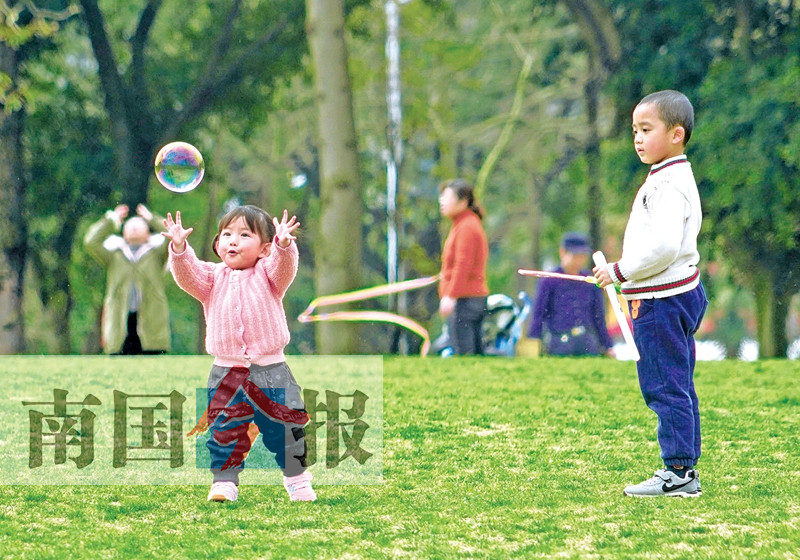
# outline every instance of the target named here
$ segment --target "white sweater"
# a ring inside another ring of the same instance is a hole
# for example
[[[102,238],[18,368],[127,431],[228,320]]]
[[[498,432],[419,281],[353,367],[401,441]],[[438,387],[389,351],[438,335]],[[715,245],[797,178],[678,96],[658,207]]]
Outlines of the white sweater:
[[[701,227],[702,217],[699,194],[690,164],[684,154],[653,165],[646,180],[637,192],[625,232],[621,260],[609,264],[609,271],[613,280],[622,284],[622,294],[627,300],[671,297],[692,290],[699,284],[697,237]]]

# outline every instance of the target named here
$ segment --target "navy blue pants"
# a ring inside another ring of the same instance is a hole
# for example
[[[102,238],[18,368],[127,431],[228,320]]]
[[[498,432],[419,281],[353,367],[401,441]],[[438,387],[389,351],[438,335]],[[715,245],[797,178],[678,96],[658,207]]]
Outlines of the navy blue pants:
[[[696,464],[701,454],[701,441],[699,404],[694,384],[694,372],[696,359],[694,335],[700,325],[708,304],[702,284],[691,291],[667,298],[639,300],[629,302],[633,324],[634,340],[641,356],[637,369],[640,388],[647,406],[655,412],[658,418],[657,436],[661,451],[661,457],[666,465],[681,465],[692,468]]]
[[[247,431],[250,422],[254,422],[260,430],[263,443],[274,455],[278,466],[286,476],[296,476],[306,470],[306,453],[305,432],[302,425],[292,423],[284,417],[294,411],[306,412],[300,389],[286,362],[265,366],[252,365],[249,369],[237,368],[246,373],[246,382],[242,385],[228,376],[232,369],[214,365],[209,375],[208,386],[209,409],[208,414],[210,437],[206,445],[211,455],[211,469],[215,481],[231,481],[238,484],[240,471],[244,468],[243,456],[249,452],[251,443]],[[218,390],[223,392],[222,402],[213,405]],[[286,406],[283,413],[274,407],[275,403]]]

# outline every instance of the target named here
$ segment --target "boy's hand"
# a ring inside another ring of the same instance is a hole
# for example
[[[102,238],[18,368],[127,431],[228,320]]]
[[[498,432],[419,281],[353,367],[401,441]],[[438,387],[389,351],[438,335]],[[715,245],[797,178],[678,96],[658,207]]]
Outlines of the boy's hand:
[[[296,216],[292,216],[291,219],[288,219],[288,211],[284,210],[280,223],[275,216],[273,219],[273,224],[276,230],[276,235],[275,235],[278,245],[283,248],[287,248],[296,237],[292,234],[299,228],[300,223],[296,221]]]
[[[171,240],[175,253],[182,253],[185,249],[185,241],[193,231],[193,228],[184,229],[182,225],[180,211],[177,211],[175,220],[174,222],[171,213],[168,213],[166,219],[163,221],[166,231],[160,234]]]
[[[609,285],[613,284],[610,274],[607,267],[599,267],[595,266],[592,270],[597,281],[597,287],[604,288]]]

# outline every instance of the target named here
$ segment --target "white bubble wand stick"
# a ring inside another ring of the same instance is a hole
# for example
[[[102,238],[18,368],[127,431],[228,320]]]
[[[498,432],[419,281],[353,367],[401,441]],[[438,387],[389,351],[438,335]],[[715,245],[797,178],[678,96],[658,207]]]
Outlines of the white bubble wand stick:
[[[605,290],[626,343],[632,353],[634,360],[639,361],[640,355],[634,341],[632,333],[626,317],[621,306],[615,290],[613,284],[610,284],[604,288]],[[593,254],[593,259],[596,266],[603,268],[608,268],[608,263],[602,251],[598,251]]]

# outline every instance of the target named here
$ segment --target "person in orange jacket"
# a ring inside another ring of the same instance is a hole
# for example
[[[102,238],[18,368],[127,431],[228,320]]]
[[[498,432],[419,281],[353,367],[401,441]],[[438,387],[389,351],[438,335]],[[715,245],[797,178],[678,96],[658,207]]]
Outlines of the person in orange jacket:
[[[440,184],[439,206],[441,214],[452,221],[452,226],[443,247],[439,289],[440,300],[439,313],[447,322],[449,333],[455,354],[483,354],[482,325],[486,312],[486,302],[488,294],[486,271],[488,256],[488,243],[482,224],[483,211],[476,202],[472,185],[461,179],[451,179]]]

